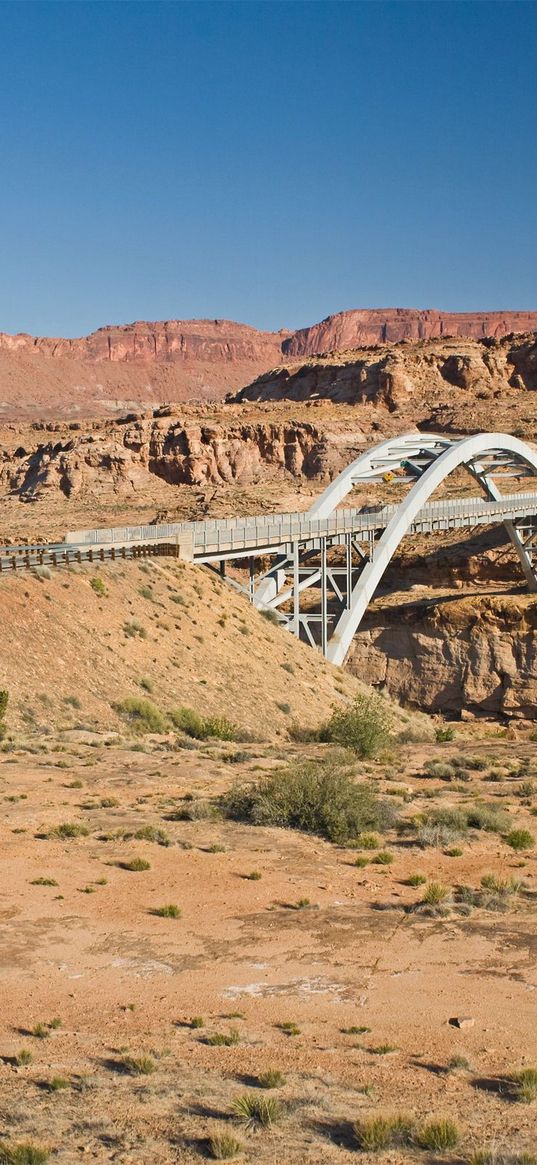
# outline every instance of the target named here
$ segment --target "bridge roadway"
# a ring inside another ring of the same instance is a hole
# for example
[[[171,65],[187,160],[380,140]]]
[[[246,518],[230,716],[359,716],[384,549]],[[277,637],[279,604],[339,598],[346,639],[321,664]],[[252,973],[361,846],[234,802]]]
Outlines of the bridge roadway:
[[[326,518],[316,518],[307,512],[261,515],[246,518],[210,519],[206,521],[96,529],[69,532],[62,543],[0,546],[0,570],[30,569],[38,565],[67,565],[71,562],[102,560],[151,554],[160,555],[174,554],[196,563],[209,563],[244,557],[249,558],[278,553],[295,543],[314,548],[324,540],[330,542],[349,534],[358,542],[370,543],[374,555],[374,541],[398,511],[398,504],[368,508],[340,508]],[[425,533],[503,523],[509,521],[520,523],[537,515],[537,492],[520,492],[493,500],[476,497],[446,499],[425,504],[408,529],[413,533]]]

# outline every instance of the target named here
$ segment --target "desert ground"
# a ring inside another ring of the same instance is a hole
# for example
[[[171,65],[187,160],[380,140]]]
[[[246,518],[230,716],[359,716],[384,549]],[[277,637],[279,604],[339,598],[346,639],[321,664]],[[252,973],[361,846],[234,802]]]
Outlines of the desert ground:
[[[373,1162],[377,1155],[360,1149],[353,1124],[378,1113],[411,1114],[417,1121],[450,1117],[461,1134],[455,1151],[436,1153],[416,1148],[390,1151],[384,1161],[464,1161],[493,1144],[521,1154],[535,1147],[535,1104],[517,1099],[514,1074],[535,1064],[536,859],[532,848],[516,852],[505,839],[517,827],[535,834],[535,744],[490,727],[487,733],[462,728],[448,743],[398,745],[385,760],[353,763],[353,771],[398,808],[399,822],[378,838],[367,834],[344,846],[293,830],[229,821],[218,813],[219,796],[238,780],[256,781],[279,767],[324,756],[331,746],[193,741],[183,734],[126,738],[71,727],[33,744],[4,747],[0,770],[2,802],[2,1057],[0,1093],[2,1132],[12,1142],[48,1147],[56,1161],[193,1162],[214,1156],[211,1137],[236,1136],[239,1159],[251,1162]],[[469,810],[487,806],[491,827],[420,836],[411,823],[439,810]],[[277,1098],[279,1110],[273,1128],[249,1131],[233,1113],[234,1102],[243,1095]],[[278,1073],[273,1089],[260,1088],[265,1072]],[[420,907],[432,886],[441,903]]]

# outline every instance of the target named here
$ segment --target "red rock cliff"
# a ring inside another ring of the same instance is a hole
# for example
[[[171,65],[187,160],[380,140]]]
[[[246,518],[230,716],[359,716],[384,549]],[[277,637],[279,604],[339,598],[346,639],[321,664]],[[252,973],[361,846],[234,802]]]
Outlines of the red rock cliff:
[[[282,343],[282,350],[287,357],[315,355],[313,354],[376,344],[456,336],[480,339],[487,337],[498,338],[513,332],[526,332],[537,330],[537,312],[496,312],[452,313],[429,310],[395,308],[391,309],[370,309],[346,311],[328,317],[320,323],[297,331]]]

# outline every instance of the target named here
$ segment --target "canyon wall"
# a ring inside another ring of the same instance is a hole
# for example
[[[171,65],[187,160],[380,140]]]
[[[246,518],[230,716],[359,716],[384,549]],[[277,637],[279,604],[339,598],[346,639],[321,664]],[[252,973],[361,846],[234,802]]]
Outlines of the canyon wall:
[[[537,312],[519,311],[461,313],[399,308],[344,311],[330,316],[318,324],[297,330],[282,342],[284,356],[294,358],[313,355],[317,353],[411,340],[437,339],[452,336],[477,339],[489,337],[500,338],[513,332],[529,332],[537,329]]]
[[[404,704],[426,711],[466,717],[477,716],[535,719],[537,703],[537,597],[521,595],[462,597],[435,604],[420,602],[390,607],[374,608],[368,611],[351,648],[347,662],[349,670],[367,682],[385,690]]]

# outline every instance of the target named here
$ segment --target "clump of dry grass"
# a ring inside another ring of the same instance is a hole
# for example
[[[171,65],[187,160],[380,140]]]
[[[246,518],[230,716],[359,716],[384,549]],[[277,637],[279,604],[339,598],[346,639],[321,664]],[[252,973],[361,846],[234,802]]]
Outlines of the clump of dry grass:
[[[248,1128],[256,1128],[270,1129],[284,1117],[284,1109],[280,1101],[274,1097],[269,1097],[252,1093],[246,1093],[234,1099],[232,1106],[232,1112]]]

